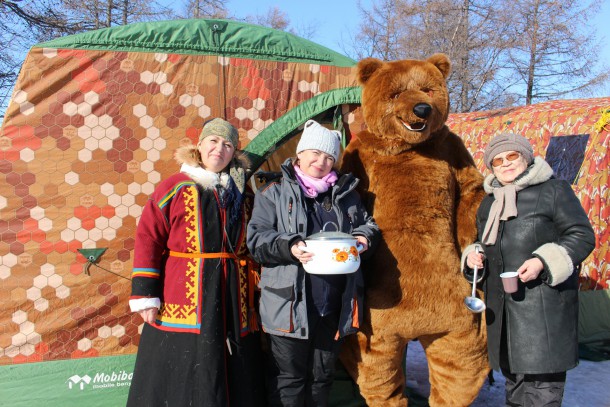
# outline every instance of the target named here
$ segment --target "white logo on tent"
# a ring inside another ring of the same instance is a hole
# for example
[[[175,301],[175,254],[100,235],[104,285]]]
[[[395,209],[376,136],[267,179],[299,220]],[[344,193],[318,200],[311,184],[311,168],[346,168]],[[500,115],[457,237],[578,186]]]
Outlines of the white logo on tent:
[[[78,375],[72,375],[68,380],[68,388],[71,389],[75,386],[79,384],[80,390],[84,389],[85,384],[89,384],[92,380],[90,376],[86,375],[82,377]]]

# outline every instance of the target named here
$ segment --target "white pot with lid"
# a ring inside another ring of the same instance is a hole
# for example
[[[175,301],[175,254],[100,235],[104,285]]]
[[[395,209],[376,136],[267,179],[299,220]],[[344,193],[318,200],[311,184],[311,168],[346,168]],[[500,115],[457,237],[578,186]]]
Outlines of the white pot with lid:
[[[356,238],[349,234],[338,231],[338,226],[333,222],[327,222],[324,226],[321,232],[308,236],[305,241],[306,247],[300,246],[299,248],[304,251],[314,253],[312,259],[303,265],[306,272],[313,274],[331,275],[340,274],[348,274],[357,271],[360,266],[360,252],[364,247],[358,243]],[[326,227],[330,224],[334,225],[337,231],[326,231]]]

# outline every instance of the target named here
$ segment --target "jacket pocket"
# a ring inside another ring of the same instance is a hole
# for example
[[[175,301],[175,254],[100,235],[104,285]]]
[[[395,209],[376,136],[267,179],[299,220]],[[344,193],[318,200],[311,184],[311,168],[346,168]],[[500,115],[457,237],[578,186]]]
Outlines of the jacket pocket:
[[[290,333],[294,331],[293,312],[294,314],[295,293],[293,284],[288,286],[273,287],[271,286],[263,286],[261,291],[260,308],[260,313],[263,326],[266,330],[272,330]]]

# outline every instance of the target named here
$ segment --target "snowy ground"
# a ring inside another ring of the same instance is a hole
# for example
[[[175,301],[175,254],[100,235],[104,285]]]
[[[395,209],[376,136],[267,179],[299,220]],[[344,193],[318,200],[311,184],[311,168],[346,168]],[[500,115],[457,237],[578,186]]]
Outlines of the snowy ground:
[[[610,361],[594,362],[581,359],[579,365],[574,369],[568,371],[563,407],[610,407]],[[428,370],[424,352],[419,342],[411,342],[408,347],[407,356],[407,386],[423,396],[428,397],[430,389],[428,381]],[[504,379],[500,372],[494,372],[495,383],[491,386],[485,383],[478,397],[471,407],[489,407],[504,406]]]

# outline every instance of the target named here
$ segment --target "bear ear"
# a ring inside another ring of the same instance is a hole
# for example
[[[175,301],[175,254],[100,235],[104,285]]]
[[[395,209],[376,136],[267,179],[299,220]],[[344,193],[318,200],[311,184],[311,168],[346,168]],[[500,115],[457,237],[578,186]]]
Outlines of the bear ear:
[[[358,79],[360,84],[364,84],[368,81],[375,71],[377,71],[384,63],[380,60],[375,58],[369,57],[371,58],[366,58],[360,61],[357,66],[358,72]]]
[[[448,77],[451,67],[451,63],[447,55],[440,53],[436,53],[429,57],[426,61],[436,66],[439,70],[445,79]]]

